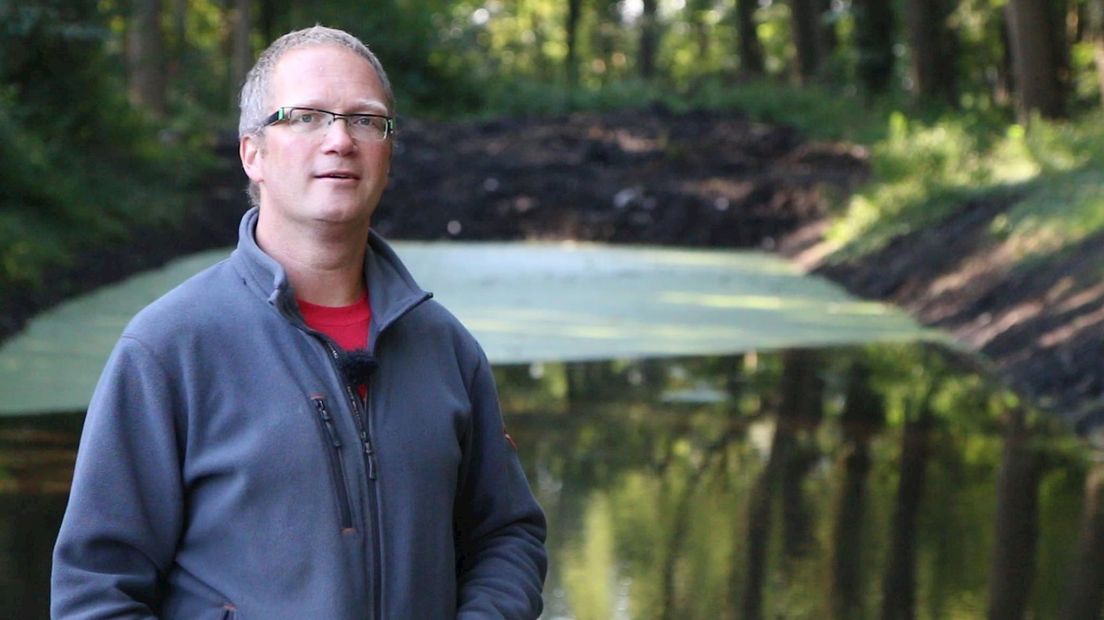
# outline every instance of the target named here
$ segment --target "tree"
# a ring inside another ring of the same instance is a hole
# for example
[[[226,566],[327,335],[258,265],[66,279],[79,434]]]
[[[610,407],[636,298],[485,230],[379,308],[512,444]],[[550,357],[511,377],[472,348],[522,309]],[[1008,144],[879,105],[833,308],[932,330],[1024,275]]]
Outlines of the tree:
[[[1062,618],[1069,620],[1098,620],[1104,612],[1104,567],[1100,560],[1104,555],[1104,463],[1095,462],[1086,476],[1082,513],[1081,531],[1079,535],[1074,569]]]
[[[581,14],[582,4],[582,0],[568,0],[568,8],[565,27],[566,27],[567,55],[565,61],[568,87],[572,88],[576,85],[578,78],[577,51],[578,29]]]
[[[861,617],[863,605],[862,540],[867,501],[867,478],[872,465],[871,438],[885,423],[885,405],[883,397],[871,386],[872,370],[867,360],[858,359],[853,362],[848,372],[845,395],[845,403],[841,418],[844,445],[843,449],[841,487],[835,501],[835,516],[832,533],[830,601],[833,618],[846,619]]]
[[[919,404],[919,413],[906,419],[902,437],[896,505],[891,526],[891,541],[883,575],[882,592],[882,620],[911,620],[916,617],[915,602],[915,586],[917,534],[917,521],[925,484],[927,462],[930,450],[930,432],[934,417],[930,392]]]
[[[763,47],[758,35],[754,15],[758,0],[736,0],[735,11],[736,16],[739,47],[738,53],[742,72],[746,74],[758,76],[764,74],[765,64]]]
[[[882,0],[853,0],[853,5],[855,24],[854,44],[858,54],[857,75],[869,94],[884,94],[890,87],[895,64],[893,50],[896,32],[892,3]]]
[[[638,55],[638,64],[641,78],[648,80],[655,75],[655,60],[658,48],[658,0],[643,0],[643,13],[641,17],[641,28]]]
[[[1094,63],[1096,70],[1098,83],[1101,93],[1101,100],[1104,101],[1104,0],[1090,0],[1087,9],[1088,30],[1091,38],[1094,56]]]
[[[805,552],[811,539],[811,520],[806,512],[801,490],[801,481],[817,458],[802,440],[803,428],[811,434],[823,416],[824,383],[819,374],[820,359],[816,351],[809,349],[795,349],[782,353],[783,371],[778,387],[779,402],[774,433],[767,463],[757,480],[749,499],[746,542],[747,558],[740,617],[746,620],[756,620],[764,617],[764,591],[767,586],[768,547],[772,538],[773,522],[773,506],[778,496],[782,496],[783,535],[784,553],[790,557],[798,557]]]
[[[1050,0],[1009,0],[1005,8],[1015,80],[1017,109],[1022,120],[1026,120],[1035,112],[1046,118],[1057,118],[1065,115],[1063,86],[1061,80],[1061,60],[1062,30],[1056,22],[1058,13]]]
[[[129,25],[127,55],[128,63],[128,94],[133,105],[146,109],[155,117],[163,117],[166,112],[166,82],[164,60],[164,38],[161,28],[161,17],[162,7],[161,0],[137,0],[133,16]]]
[[[252,28],[252,21],[251,0],[234,0],[234,7],[231,18],[232,26],[231,91],[236,97],[241,85],[245,82],[246,75],[253,63],[253,51],[251,42]]]
[[[1004,445],[997,480],[997,504],[992,565],[989,582],[989,604],[988,617],[992,620],[1012,620],[1025,617],[1035,573],[1035,553],[1038,535],[1038,495],[1043,465],[1041,456],[1032,443],[1033,436],[1027,420],[1027,413],[1021,409],[1014,409],[1009,413],[1004,430]]]
[[[948,0],[908,0],[905,7],[907,19],[909,44],[911,49],[911,74],[913,91],[917,97],[927,99],[941,99],[953,105],[957,99],[955,56],[956,41],[954,31],[948,27],[948,17],[953,7]]]
[[[820,9],[820,0],[790,0],[791,27],[793,33],[792,37],[796,50],[798,75],[802,83],[807,83],[816,77],[821,63],[822,55],[820,43],[819,26],[821,20]]]

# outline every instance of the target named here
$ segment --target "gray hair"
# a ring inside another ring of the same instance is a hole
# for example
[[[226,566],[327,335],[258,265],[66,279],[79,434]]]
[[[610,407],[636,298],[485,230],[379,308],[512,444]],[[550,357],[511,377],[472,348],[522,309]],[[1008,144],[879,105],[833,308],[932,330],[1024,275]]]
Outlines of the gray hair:
[[[389,114],[394,115],[394,102],[392,88],[386,73],[376,55],[359,39],[344,31],[317,25],[312,27],[287,33],[276,40],[262,53],[248,74],[241,90],[240,99],[239,139],[247,135],[258,133],[264,120],[272,111],[268,99],[272,73],[279,59],[287,52],[299,48],[321,45],[334,45],[347,48],[367,60],[377,74],[383,89]]]
[[[263,51],[247,75],[240,94],[239,140],[248,135],[259,135],[265,118],[271,113],[271,105],[268,101],[272,73],[277,63],[284,54],[292,50],[311,46],[326,45],[340,46],[352,51],[366,60],[376,72],[384,92],[388,114],[394,115],[395,111],[392,87],[386,73],[376,55],[358,38],[342,30],[316,25],[312,27],[290,32],[277,39]],[[260,206],[259,188],[255,182],[250,180],[247,193],[252,206]]]

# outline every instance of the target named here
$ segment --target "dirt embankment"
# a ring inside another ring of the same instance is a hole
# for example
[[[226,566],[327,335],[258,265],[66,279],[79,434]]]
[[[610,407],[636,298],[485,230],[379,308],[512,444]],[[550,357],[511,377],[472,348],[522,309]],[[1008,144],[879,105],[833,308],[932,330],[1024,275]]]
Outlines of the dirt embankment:
[[[376,228],[389,238],[495,240],[535,238],[742,248],[778,249],[808,258],[816,247],[818,226],[832,198],[846,196],[867,178],[866,154],[861,148],[809,141],[790,128],[757,124],[735,113],[697,111],[681,115],[657,108],[547,119],[515,119],[454,123],[401,121],[389,187],[376,217]],[[1089,239],[1059,263],[1012,269],[1006,251],[986,233],[990,221],[1012,205],[1014,197],[973,202],[935,228],[901,236],[879,253],[859,261],[818,269],[859,295],[886,300],[906,308],[925,323],[944,328],[993,359],[1017,389],[1063,413],[1088,412],[1104,391],[1104,369],[1097,362],[1104,339],[1104,284],[1096,281],[1104,251],[1104,238]],[[14,331],[27,317],[65,295],[76,294],[188,252],[233,243],[239,214],[245,209],[244,178],[235,162],[236,146],[229,140],[222,150],[228,161],[224,173],[216,175],[179,230],[142,231],[136,244],[93,252],[55,278],[63,284],[47,293],[7,295],[0,338]]]
[[[413,238],[510,239],[570,239],[630,243],[769,248],[800,225],[825,214],[828,193],[848,193],[866,176],[863,154],[837,145],[808,142],[792,129],[753,123],[733,113],[695,112],[677,115],[658,109],[535,120],[514,119],[456,124],[408,122],[399,136],[390,185],[376,218],[376,228],[387,236]]]
[[[983,353],[1018,392],[1084,429],[1100,427],[1104,420],[1104,280],[1101,276],[1104,263],[1104,234],[1092,235],[1053,260],[1030,261],[1017,266],[1011,244],[991,234],[993,221],[1013,206],[1022,196],[1002,195],[967,202],[937,226],[899,236],[879,252],[859,260],[833,265],[819,265],[815,270],[841,283],[857,295],[889,301],[903,308],[924,323],[947,331],[976,351]]]
[[[698,112],[678,115],[659,109],[545,119],[504,119],[485,122],[445,123],[400,119],[389,187],[375,218],[376,228],[388,238],[504,240],[531,238],[733,247],[770,247],[800,224],[824,215],[827,193],[849,193],[866,173],[862,155],[831,144],[808,143],[792,129],[755,124],[733,113]],[[18,330],[30,316],[56,303],[186,253],[234,244],[240,215],[247,207],[235,136],[227,136],[216,149],[226,164],[206,181],[202,198],[191,205],[179,228],[135,231],[134,240],[125,246],[100,248],[82,255],[69,267],[50,273],[42,290],[0,291],[0,340]]]

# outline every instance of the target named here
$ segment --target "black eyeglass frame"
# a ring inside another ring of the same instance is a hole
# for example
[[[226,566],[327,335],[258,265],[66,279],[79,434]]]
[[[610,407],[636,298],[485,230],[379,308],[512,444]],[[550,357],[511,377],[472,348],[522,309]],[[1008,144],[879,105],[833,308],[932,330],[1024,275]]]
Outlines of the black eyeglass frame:
[[[380,140],[386,140],[395,133],[394,117],[385,115],[366,113],[351,113],[345,114],[317,108],[301,106],[282,106],[264,120],[262,124],[262,128],[288,120],[293,110],[302,110],[330,115],[332,119],[327,127],[340,118],[346,119],[346,126],[351,128],[350,120],[363,117],[384,119],[386,121],[384,133]]]

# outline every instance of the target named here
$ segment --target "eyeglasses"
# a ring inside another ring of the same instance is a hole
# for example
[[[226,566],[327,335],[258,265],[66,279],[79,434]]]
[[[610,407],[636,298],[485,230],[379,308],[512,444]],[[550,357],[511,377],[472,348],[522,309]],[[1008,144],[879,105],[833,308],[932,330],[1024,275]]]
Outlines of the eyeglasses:
[[[394,117],[373,114],[343,114],[320,109],[304,107],[282,107],[264,120],[262,127],[284,122],[292,132],[308,134],[317,132],[332,125],[337,118],[344,119],[350,135],[357,139],[381,141],[389,137],[394,131]]]

